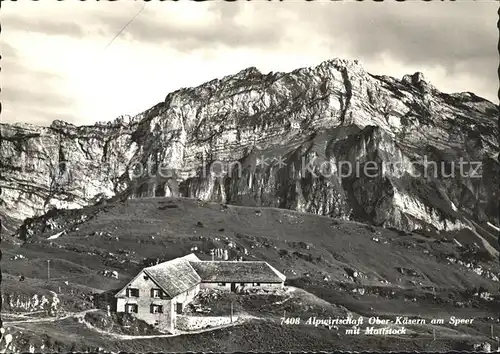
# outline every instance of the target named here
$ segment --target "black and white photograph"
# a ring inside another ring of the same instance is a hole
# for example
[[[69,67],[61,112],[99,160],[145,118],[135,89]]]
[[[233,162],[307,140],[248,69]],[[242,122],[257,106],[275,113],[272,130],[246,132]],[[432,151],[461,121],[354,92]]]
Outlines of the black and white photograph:
[[[440,352],[457,351],[500,352],[500,317],[499,2],[494,0],[281,0],[106,0],[15,0],[1,2],[0,185],[1,254],[0,353],[291,352]]]

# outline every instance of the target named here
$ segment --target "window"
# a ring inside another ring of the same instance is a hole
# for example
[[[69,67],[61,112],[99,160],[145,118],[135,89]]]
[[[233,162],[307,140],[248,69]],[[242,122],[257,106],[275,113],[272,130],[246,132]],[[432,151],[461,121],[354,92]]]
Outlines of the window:
[[[151,289],[151,297],[154,298],[161,298],[161,289]]]
[[[244,283],[240,283],[240,286],[244,286]]]
[[[138,305],[136,304],[127,304],[125,309],[127,313],[138,313]]]
[[[151,313],[155,314],[159,313],[163,313],[163,307],[162,305],[158,305],[152,304],[151,307]]]
[[[218,286],[226,286],[226,283],[218,283]]]
[[[149,279],[148,275],[144,275],[143,278],[145,280],[149,280]]]
[[[139,289],[135,288],[127,288],[127,296],[130,297],[139,297]]]

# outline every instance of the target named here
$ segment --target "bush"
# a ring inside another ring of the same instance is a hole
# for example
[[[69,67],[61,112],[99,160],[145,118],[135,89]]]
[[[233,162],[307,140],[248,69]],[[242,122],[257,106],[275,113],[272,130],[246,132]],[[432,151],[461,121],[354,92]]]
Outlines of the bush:
[[[282,249],[280,249],[279,254],[282,257],[286,257],[290,255],[288,250]]]

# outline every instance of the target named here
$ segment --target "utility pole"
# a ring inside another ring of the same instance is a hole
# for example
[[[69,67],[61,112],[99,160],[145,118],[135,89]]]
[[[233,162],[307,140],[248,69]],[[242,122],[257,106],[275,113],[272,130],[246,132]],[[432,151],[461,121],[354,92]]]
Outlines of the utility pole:
[[[231,324],[233,321],[233,301],[231,301],[231,316],[230,314]]]
[[[434,327],[433,329],[433,339],[435,342],[436,339],[436,335]]]
[[[50,280],[50,260],[47,260],[47,279]]]

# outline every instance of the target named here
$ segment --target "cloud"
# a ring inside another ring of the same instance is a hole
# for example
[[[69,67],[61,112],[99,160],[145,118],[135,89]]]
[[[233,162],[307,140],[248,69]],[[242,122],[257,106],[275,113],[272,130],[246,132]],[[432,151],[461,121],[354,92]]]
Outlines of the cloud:
[[[374,57],[381,53],[390,53],[393,57],[401,59],[404,63],[432,65],[439,64],[444,65],[450,68],[450,64],[486,58],[491,60],[498,57],[496,46],[498,36],[495,30],[496,17],[493,11],[497,6],[493,3],[478,2],[434,3],[415,2],[402,4],[367,4],[354,11],[352,3],[341,15],[342,21],[330,21],[323,16],[315,21],[321,21],[321,27],[332,34],[331,38],[335,41],[339,40],[349,45],[349,49],[355,55],[366,57]],[[344,36],[334,36],[341,30]]]
[[[63,112],[71,109],[74,100],[59,89],[61,89],[64,78],[57,73],[39,69],[35,67],[21,55],[15,47],[6,42],[2,42],[2,58],[1,62],[2,68],[2,83],[1,98],[3,111],[1,115],[2,122],[7,122],[24,121],[28,119],[33,122],[44,124],[50,124],[51,121],[62,115],[67,118],[71,118],[73,121],[77,118],[68,114]]]
[[[389,57],[402,66],[422,68],[418,71],[430,71],[436,67],[444,68],[446,76],[452,77],[467,75],[478,78],[475,87],[486,88],[487,92],[481,92],[491,99],[496,94],[498,83],[496,72],[498,61],[495,3],[460,1],[452,2],[359,3],[347,2],[341,3],[260,3],[254,2],[239,4],[219,2],[205,5],[201,20],[194,22],[178,20],[175,15],[168,16],[166,11],[162,12],[160,7],[148,10],[128,27],[122,36],[123,40],[161,45],[186,53],[197,51],[209,52],[222,47],[230,49],[246,48],[277,53],[281,51],[298,52],[302,49],[323,55],[319,61],[335,57],[358,58],[365,66],[380,66],[381,57]],[[117,19],[111,12],[98,15],[100,24],[109,30],[117,27]],[[151,16],[159,8],[161,15]],[[322,43],[325,48],[318,48],[317,43]],[[193,3],[191,9],[202,5]],[[390,74],[390,67],[385,74]]]
[[[125,19],[129,16],[130,11],[137,7],[138,3],[134,1],[120,1],[120,5],[109,1],[101,2],[61,1],[31,1],[27,2],[17,1],[15,2],[2,2],[2,16],[3,34],[9,35],[13,32],[18,32],[42,34],[54,36],[61,36],[77,38],[84,38],[94,34],[99,31],[99,26],[95,22],[96,15],[104,13],[111,13],[118,18]]]
[[[211,50],[215,47],[221,46],[233,49],[240,48],[270,48],[280,44],[283,37],[279,30],[279,22],[276,18],[265,16],[257,23],[245,24],[238,22],[238,16],[241,12],[242,7],[234,6],[235,4],[206,5],[191,3],[191,6],[205,6],[206,11],[203,15],[198,17],[198,21],[194,22],[188,18],[180,19],[174,14],[163,13],[162,16],[154,16],[155,9],[148,9],[128,26],[121,36],[122,39],[144,44],[156,44],[165,45],[172,49],[182,52],[197,51],[206,49]],[[123,17],[118,17],[111,13],[101,13],[96,16],[101,30],[110,38],[118,32],[124,21]]]
[[[45,82],[42,86],[33,86],[19,87],[7,86],[2,89],[2,99],[13,105],[21,104],[26,105],[49,105],[52,107],[66,107],[70,98],[61,93],[54,95],[50,95],[51,87]],[[45,72],[40,76],[46,76]],[[31,76],[37,76],[35,74]]]
[[[358,59],[368,67],[380,61],[382,57],[389,57],[402,66],[420,67],[423,71],[438,67],[443,68],[448,76],[457,76],[469,74],[480,82],[486,81],[489,88],[488,97],[492,98],[496,93],[498,81],[497,77],[498,55],[497,45],[498,41],[497,18],[496,12],[498,5],[494,3],[474,1],[438,2],[408,2],[402,3],[360,3],[346,2],[338,6],[310,7],[310,16],[300,18],[299,11],[295,11],[296,21],[301,23],[300,27],[307,33],[316,33],[323,38],[324,43],[335,53],[340,47],[345,55]],[[392,67],[387,67],[386,74],[390,74]]]
[[[26,122],[42,126],[48,126],[55,120],[61,120],[72,123],[77,125],[81,125],[81,117],[76,113],[68,112],[60,110],[58,106],[53,108],[49,105],[40,107],[25,106],[27,105],[19,106],[7,105],[3,104],[2,111],[1,123],[7,123]]]
[[[11,60],[16,58],[18,55],[17,56],[17,51],[12,46],[7,43],[2,43],[1,46],[1,53],[3,60],[9,59],[10,58]]]
[[[84,34],[83,28],[74,22],[59,21],[59,19],[43,18],[27,18],[19,16],[5,16],[2,20],[3,27],[9,30],[13,30],[33,32],[51,35],[57,35],[68,36],[77,38],[81,38]]]
[[[36,124],[49,125],[53,120],[60,119],[77,124],[81,120],[77,113],[72,110],[72,101],[71,97],[67,97],[61,92],[53,92],[48,88],[35,87],[35,88],[28,87],[22,88],[6,86],[2,88],[1,96],[2,104],[2,110],[1,119],[2,123],[9,123],[25,121]]]

